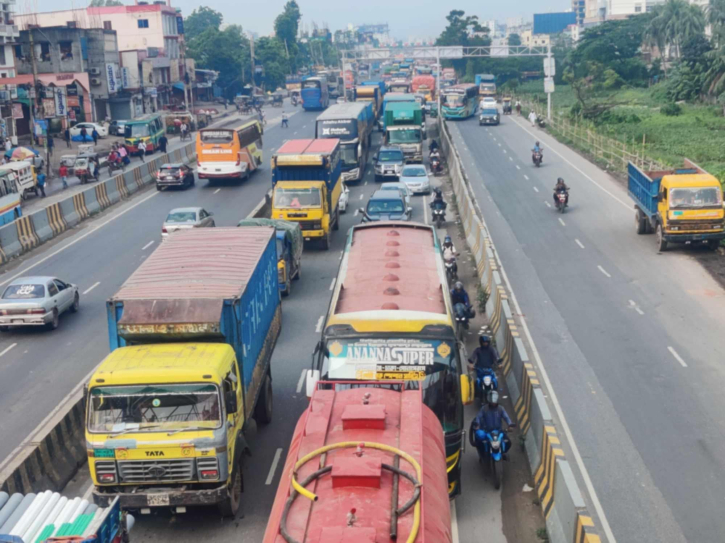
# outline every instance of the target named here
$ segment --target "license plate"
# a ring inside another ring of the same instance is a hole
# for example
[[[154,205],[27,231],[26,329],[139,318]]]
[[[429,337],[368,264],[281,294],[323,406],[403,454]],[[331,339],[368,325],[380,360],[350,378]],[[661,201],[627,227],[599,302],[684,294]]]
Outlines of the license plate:
[[[215,169],[215,172],[221,172],[221,169]]]
[[[153,494],[147,494],[147,504],[150,506],[169,506],[169,495],[165,493],[157,493]]]
[[[20,324],[24,323],[24,320],[22,319],[14,319],[13,318],[12,323],[16,323]]]
[[[165,179],[168,180],[173,180],[176,179],[172,176],[166,176]]]

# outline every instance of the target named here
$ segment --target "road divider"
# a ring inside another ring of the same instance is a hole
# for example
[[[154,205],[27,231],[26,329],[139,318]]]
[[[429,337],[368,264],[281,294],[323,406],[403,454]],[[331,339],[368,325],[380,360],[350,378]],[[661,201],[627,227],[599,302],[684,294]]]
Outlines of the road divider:
[[[528,350],[520,331],[522,323],[513,310],[509,299],[510,287],[504,279],[505,275],[499,265],[494,246],[485,224],[484,216],[471,191],[457,151],[454,146],[446,122],[439,120],[441,149],[446,158],[464,234],[473,256],[482,289],[486,298],[485,309],[488,319],[488,327],[503,360],[502,370],[513,404],[539,501],[544,514],[549,541],[553,543],[600,543],[599,532],[587,508],[565,453],[567,447],[554,421],[534,363],[529,359]]]

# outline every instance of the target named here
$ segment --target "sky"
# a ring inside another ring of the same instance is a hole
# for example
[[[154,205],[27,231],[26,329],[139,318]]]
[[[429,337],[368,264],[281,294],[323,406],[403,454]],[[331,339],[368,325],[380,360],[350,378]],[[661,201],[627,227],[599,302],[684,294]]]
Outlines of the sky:
[[[437,37],[446,25],[445,17],[451,9],[462,9],[468,14],[478,15],[480,19],[505,21],[506,17],[522,16],[531,21],[534,11],[539,13],[567,10],[571,5],[570,0],[515,0],[511,2],[484,2],[473,0],[455,0],[451,2],[432,2],[428,0],[297,0],[303,16],[303,24],[310,25],[313,21],[320,26],[327,24],[331,31],[344,28],[350,23],[354,25],[388,23],[392,35],[403,40],[410,36],[425,37]],[[221,12],[225,23],[242,25],[244,29],[258,32],[261,36],[272,33],[274,19],[282,10],[286,0],[172,0],[172,5],[182,9],[183,16],[187,16],[196,8],[205,5]],[[17,10],[21,12],[36,7],[40,12],[85,6],[84,0],[18,0]]]

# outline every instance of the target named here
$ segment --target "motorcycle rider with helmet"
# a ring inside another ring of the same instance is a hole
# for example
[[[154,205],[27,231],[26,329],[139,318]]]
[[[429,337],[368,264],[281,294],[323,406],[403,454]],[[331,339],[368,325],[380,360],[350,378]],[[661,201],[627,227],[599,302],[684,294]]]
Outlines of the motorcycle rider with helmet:
[[[434,198],[429,205],[432,210],[441,209],[445,211],[447,207],[447,203],[444,201],[441,190],[440,188],[434,188]]]
[[[471,307],[469,295],[464,288],[462,282],[457,281],[451,291],[451,300],[456,316],[466,316],[470,319],[473,318],[471,314]]]
[[[476,391],[477,395],[482,394],[485,390],[484,376],[490,375],[494,388],[498,388],[498,382],[495,373],[496,366],[500,365],[502,360],[497,350],[491,343],[490,337],[484,334],[479,336],[479,346],[473,352],[468,361],[469,365],[469,372],[475,369],[476,373]]]
[[[445,265],[448,271],[449,265],[453,275],[449,279],[449,280],[457,278],[457,265],[456,258],[458,254],[450,236],[448,234],[444,239],[442,246],[442,253]]]
[[[555,205],[555,207],[558,203],[558,194],[561,192],[565,193],[566,197],[565,204],[568,205],[569,193],[569,188],[564,182],[563,178],[559,177],[556,184],[554,188],[554,193],[553,197]]]
[[[499,405],[499,393],[495,390],[490,392],[486,403],[482,406],[472,424],[475,445],[479,452],[481,458],[488,453],[488,445],[487,434],[495,430],[500,432],[503,431],[503,421],[505,421],[508,428],[513,428],[516,426],[511,419],[504,407]],[[510,448],[511,442],[508,436],[504,436],[502,451],[505,454]]]
[[[535,157],[537,153],[541,155],[541,162],[543,162],[543,149],[540,145],[540,141],[536,141],[534,146],[532,150],[532,159],[535,163]]]

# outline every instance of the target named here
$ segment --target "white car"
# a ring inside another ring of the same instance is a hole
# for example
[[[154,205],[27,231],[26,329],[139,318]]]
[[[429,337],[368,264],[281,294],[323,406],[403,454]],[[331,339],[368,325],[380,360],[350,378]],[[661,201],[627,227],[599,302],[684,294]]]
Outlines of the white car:
[[[166,239],[169,235],[176,231],[194,228],[211,227],[215,227],[215,223],[212,213],[200,207],[187,207],[185,208],[177,208],[170,211],[165,220],[162,226],[162,240]]]
[[[34,276],[15,279],[5,288],[0,299],[0,331],[7,331],[17,327],[40,326],[46,326],[52,329],[58,328],[60,315],[67,311],[75,313],[79,310],[79,297],[78,286],[53,277],[43,276]]]
[[[398,191],[403,198],[404,198],[406,207],[410,207],[410,198],[412,194],[410,190],[407,185],[401,182],[386,182],[381,185],[379,191],[385,191],[389,190],[394,191]]]
[[[486,108],[496,108],[497,104],[496,99],[492,97],[483,97],[480,102],[481,109]]]
[[[108,136],[108,131],[107,127],[97,123],[86,122],[82,122],[77,124],[70,129],[70,134],[71,138],[81,135],[81,131],[84,127],[86,129],[88,140],[91,141],[94,127],[98,133],[100,138],[104,138]]]
[[[420,164],[409,164],[404,166],[400,178],[400,182],[405,184],[412,194],[431,194],[431,186],[427,171],[425,166]]]
[[[345,213],[347,209],[349,201],[349,190],[345,183],[343,183],[341,193],[339,199],[339,209],[340,213]]]

